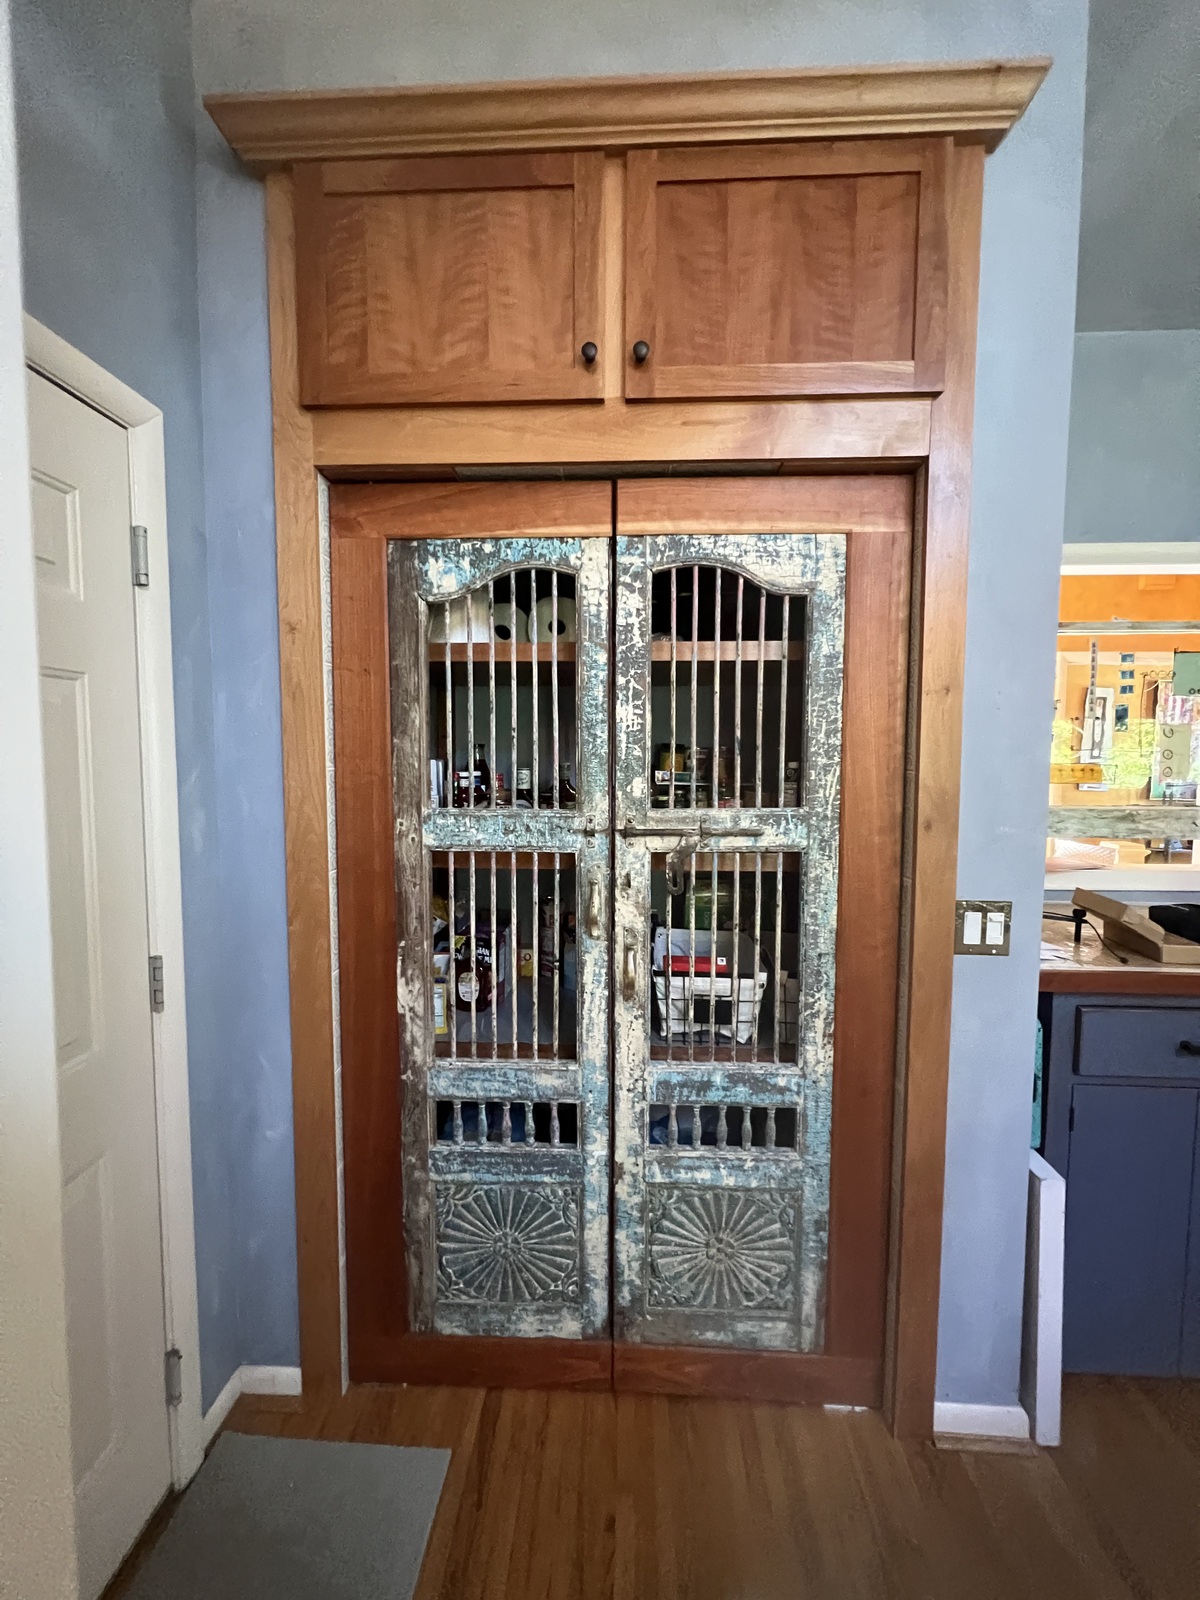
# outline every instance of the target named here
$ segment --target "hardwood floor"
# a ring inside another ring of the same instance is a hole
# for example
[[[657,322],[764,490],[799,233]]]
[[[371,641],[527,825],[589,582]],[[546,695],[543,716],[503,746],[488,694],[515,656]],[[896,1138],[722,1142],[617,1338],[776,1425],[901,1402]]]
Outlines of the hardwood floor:
[[[568,1600],[918,1600],[1193,1600],[1200,1591],[1200,1384],[1075,1378],[1066,1381],[1064,1445],[1058,1450],[1000,1454],[896,1444],[876,1414],[656,1397],[476,1390],[359,1388],[322,1410],[286,1411],[243,1398],[227,1425],[243,1431],[451,1447],[453,1455],[416,1600]]]

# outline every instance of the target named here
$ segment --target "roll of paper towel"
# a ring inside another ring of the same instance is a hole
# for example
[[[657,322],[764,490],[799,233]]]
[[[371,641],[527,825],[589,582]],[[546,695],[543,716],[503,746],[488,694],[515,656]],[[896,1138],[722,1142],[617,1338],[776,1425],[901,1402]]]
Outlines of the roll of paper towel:
[[[467,597],[459,596],[449,602],[449,626],[447,631],[447,608],[444,602],[432,600],[429,604],[429,638],[431,642],[468,643],[468,599],[469,610],[470,640],[475,643],[486,645],[490,634],[490,621],[486,593],[476,592]]]
[[[552,639],[554,616],[554,601],[552,597],[546,597],[537,601],[529,623],[530,642],[548,642]],[[560,643],[574,641],[576,637],[576,604],[574,599],[560,595],[557,602],[558,639]]]
[[[514,636],[513,612],[509,605],[502,603],[497,603],[494,610],[494,632],[497,642],[508,645]],[[528,614],[518,606],[515,615],[515,637],[520,643],[528,638]]]

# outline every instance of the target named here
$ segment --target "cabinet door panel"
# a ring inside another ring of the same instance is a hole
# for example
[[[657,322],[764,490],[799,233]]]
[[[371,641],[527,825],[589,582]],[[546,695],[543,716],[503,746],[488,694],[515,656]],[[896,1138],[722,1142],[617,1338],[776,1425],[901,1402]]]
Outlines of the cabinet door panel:
[[[942,385],[945,286],[944,151],[941,140],[857,142],[731,150],[632,152],[628,158],[627,307],[627,394],[632,398],[934,391]],[[638,364],[631,349],[641,339],[650,346],[649,356]]]
[[[302,398],[309,406],[587,398],[600,396],[600,365],[582,361],[580,346],[598,338],[601,158],[595,154],[441,158],[304,164],[295,170]]]
[[[1197,1094],[1191,1089],[1079,1085],[1075,1087],[1067,1191],[1063,1349],[1066,1371],[1153,1376],[1173,1375],[1179,1371],[1182,1309],[1186,1268]]]

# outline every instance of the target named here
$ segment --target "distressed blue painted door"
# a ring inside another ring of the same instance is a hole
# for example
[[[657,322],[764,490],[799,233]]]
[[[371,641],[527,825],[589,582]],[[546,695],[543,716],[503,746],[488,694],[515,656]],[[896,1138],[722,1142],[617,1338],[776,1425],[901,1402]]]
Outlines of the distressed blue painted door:
[[[617,541],[615,772],[614,1294],[616,1338],[633,1341],[815,1352],[822,1347],[828,1229],[845,577],[844,534],[620,536]]]
[[[609,681],[610,547],[607,539],[528,539],[393,542],[388,553],[399,924],[398,1002],[405,1020],[403,1136],[410,1328],[417,1332],[514,1337],[602,1338],[609,1330],[609,970],[610,842]]]

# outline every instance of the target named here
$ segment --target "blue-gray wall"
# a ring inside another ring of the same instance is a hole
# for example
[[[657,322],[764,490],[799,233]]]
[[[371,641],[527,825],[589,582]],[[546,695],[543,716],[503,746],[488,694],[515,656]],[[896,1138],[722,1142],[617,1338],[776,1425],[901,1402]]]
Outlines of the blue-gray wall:
[[[1161,331],[1082,332],[1076,337],[1071,422],[1066,528],[1067,542],[1200,541],[1200,331],[1171,328]],[[1200,257],[1179,267],[1200,279]]]
[[[33,315],[163,409],[165,428],[196,1228],[204,1400],[208,1404],[240,1362],[295,1362],[297,1347],[286,1012],[279,858],[278,712],[271,565],[257,571],[243,564],[237,497],[240,453],[229,453],[211,527],[205,518],[196,237],[195,115],[188,0],[14,0],[13,22],[26,307]],[[255,910],[272,893],[270,928],[260,948],[253,942]],[[255,749],[254,708],[264,699],[270,705],[265,753]],[[250,439],[249,459],[270,452],[265,422]],[[266,759],[267,818],[253,791]],[[264,1198],[257,1177],[273,1162],[270,1195]]]
[[[1005,0],[969,9],[949,0],[815,0],[807,5],[710,0],[653,5],[617,0],[568,9],[556,0],[458,0],[436,8],[415,0],[197,0],[192,17],[199,91],[354,86],[369,84],[1051,54],[1057,63],[1026,118],[989,162],[985,202],[959,892],[1015,901],[1012,957],[1006,962],[959,960],[954,997],[939,1374],[942,1398],[1011,1405],[1018,1385],[1030,1085],[1039,947],[1046,762],[1036,707],[1049,703],[1066,466],[1087,29],[1087,0]],[[206,487],[212,532],[243,520],[259,577],[268,569],[270,528],[265,447],[255,465],[246,458],[268,415],[259,191],[221,155],[203,124],[199,139],[200,267],[206,420],[220,404],[222,437],[207,440]],[[213,591],[213,606],[230,607],[244,630],[257,597]],[[282,1168],[277,1176],[278,1228],[264,1252],[289,1251]],[[271,648],[274,628],[264,609],[257,635],[242,634],[245,650]],[[281,822],[278,808],[255,823],[277,854]],[[281,914],[261,931],[281,954],[287,928]]]

